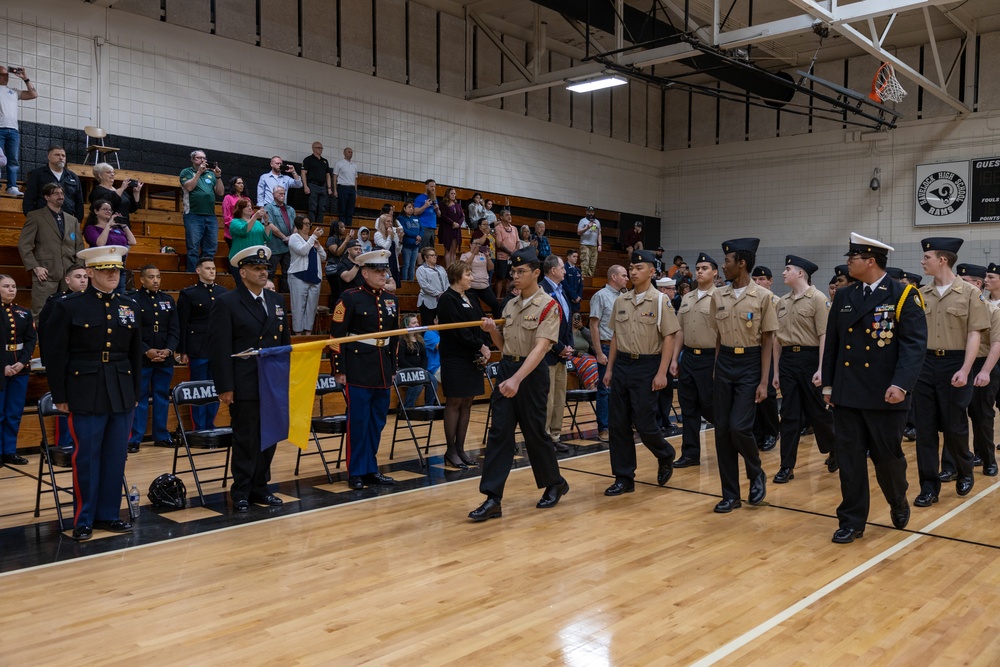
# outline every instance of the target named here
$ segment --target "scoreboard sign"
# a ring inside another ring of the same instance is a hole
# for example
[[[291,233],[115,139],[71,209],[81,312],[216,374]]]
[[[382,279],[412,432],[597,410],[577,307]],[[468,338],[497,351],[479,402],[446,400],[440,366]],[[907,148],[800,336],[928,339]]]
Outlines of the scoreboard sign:
[[[970,161],[920,165],[916,166],[916,191],[915,226],[955,224],[965,224],[969,223],[970,193]]]
[[[978,223],[1000,222],[1000,158],[972,160],[972,171],[971,222]]]

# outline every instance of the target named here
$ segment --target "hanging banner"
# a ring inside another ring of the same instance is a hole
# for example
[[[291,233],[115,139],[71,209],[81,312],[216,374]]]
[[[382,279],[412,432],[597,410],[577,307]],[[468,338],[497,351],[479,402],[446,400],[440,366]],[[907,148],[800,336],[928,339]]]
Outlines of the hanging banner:
[[[915,226],[958,224],[969,224],[969,204],[970,161],[917,165],[915,185]]]

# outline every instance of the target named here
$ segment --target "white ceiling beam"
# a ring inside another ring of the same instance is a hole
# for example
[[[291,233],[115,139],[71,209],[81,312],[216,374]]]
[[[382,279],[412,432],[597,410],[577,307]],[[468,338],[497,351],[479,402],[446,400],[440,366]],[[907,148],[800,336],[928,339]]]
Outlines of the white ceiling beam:
[[[488,26],[484,22],[476,12],[468,11],[468,17],[480,30],[501,52],[514,66],[525,79],[529,82],[533,82],[534,76],[494,31]]]

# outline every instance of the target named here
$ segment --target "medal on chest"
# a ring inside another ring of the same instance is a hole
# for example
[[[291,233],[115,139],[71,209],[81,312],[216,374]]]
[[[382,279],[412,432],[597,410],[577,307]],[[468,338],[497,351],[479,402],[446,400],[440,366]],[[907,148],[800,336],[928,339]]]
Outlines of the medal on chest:
[[[132,308],[123,304],[122,306],[119,306],[118,314],[120,325],[126,326],[135,322],[135,314]]]
[[[747,318],[746,326],[748,329],[753,327],[753,318],[754,314],[753,312],[750,312],[746,313],[746,320]]]

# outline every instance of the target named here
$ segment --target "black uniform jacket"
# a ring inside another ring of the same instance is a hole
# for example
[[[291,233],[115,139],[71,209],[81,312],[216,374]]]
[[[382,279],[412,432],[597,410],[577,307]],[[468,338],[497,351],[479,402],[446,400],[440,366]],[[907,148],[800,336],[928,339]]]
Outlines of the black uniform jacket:
[[[397,299],[392,293],[381,290],[376,292],[367,286],[349,289],[344,292],[337,304],[332,318],[331,333],[335,338],[397,329],[399,312]],[[334,374],[345,373],[348,384],[370,388],[391,388],[396,368],[396,357],[395,352],[398,341],[397,336],[380,340],[383,345],[372,345],[365,342],[346,343],[333,348]]]
[[[37,340],[37,335],[30,310],[14,304],[0,307],[0,320],[3,330],[3,354],[0,369],[19,362],[25,366],[17,375],[28,375],[30,371],[30,362],[34,352]]]
[[[210,357],[209,334],[209,320],[213,301],[229,290],[217,284],[208,285],[200,281],[182,290],[179,294],[177,304],[180,332],[180,341],[176,351],[193,357],[206,359]]]
[[[162,290],[154,293],[143,288],[129,294],[139,306],[139,318],[141,330],[143,355],[142,364],[146,367],[172,367],[175,363],[172,353],[163,362],[154,362],[144,354],[151,349],[166,349],[172,352],[177,350],[180,336],[176,304],[171,296]]]

